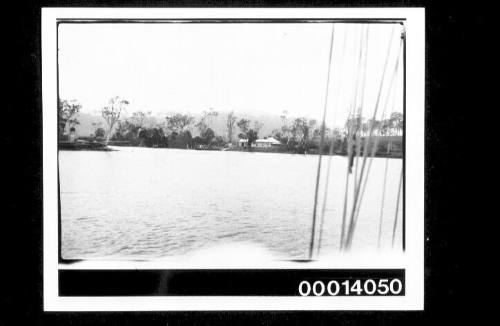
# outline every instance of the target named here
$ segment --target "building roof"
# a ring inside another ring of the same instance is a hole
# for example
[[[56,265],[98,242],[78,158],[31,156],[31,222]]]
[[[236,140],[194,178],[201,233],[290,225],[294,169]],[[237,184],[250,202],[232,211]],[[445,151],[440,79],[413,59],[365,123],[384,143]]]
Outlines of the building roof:
[[[256,140],[256,143],[267,143],[276,144],[280,144],[281,142],[272,137],[267,137],[269,138],[261,139]]]

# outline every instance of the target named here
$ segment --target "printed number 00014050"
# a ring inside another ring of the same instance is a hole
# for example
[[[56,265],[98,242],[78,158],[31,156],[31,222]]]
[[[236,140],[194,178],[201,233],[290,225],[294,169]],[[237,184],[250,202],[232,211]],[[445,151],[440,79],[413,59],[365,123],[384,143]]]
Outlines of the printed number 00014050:
[[[365,295],[379,295],[383,296],[388,295],[399,295],[402,293],[403,287],[401,280],[397,279],[380,279],[376,281],[372,279],[367,279],[361,280],[346,280],[341,282],[334,280],[328,281],[327,283],[319,280],[312,283],[308,281],[303,281],[299,284],[298,291],[301,296],[345,296],[356,295],[360,296]]]

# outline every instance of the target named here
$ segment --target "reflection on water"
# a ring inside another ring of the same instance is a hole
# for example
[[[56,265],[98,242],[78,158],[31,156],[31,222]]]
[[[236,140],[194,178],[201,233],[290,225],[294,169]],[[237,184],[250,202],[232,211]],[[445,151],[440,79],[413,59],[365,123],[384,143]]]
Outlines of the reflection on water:
[[[311,230],[316,171],[318,156],[284,154],[137,148],[124,148],[112,152],[60,151],[62,255],[65,259],[100,258],[119,258],[144,259],[186,254],[196,250],[238,242],[255,243],[264,246],[274,254],[285,259],[307,259]],[[378,233],[385,159],[374,159],[360,213],[352,250],[376,250]],[[338,250],[345,187],[346,157],[333,157],[323,233],[322,250]],[[402,160],[390,159],[389,163],[382,240],[382,247],[390,249],[398,184]],[[401,223],[399,223],[396,245],[401,241]],[[320,198],[318,207],[322,206],[323,198]],[[325,180],[325,167],[321,180]]]

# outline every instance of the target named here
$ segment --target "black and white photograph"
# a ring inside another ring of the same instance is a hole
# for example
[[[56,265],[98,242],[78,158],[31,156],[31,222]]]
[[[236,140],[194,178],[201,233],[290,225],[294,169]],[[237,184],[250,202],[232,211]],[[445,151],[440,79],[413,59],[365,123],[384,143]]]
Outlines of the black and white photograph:
[[[404,28],[402,24],[221,24],[61,24],[59,28],[59,163],[61,219],[61,255],[63,259],[153,259],[219,251],[223,257],[240,245],[245,254],[237,253],[236,257],[248,259],[255,253],[270,259],[307,259],[313,256],[343,251],[380,250],[402,250],[402,214],[401,193],[403,174],[403,76],[402,57]],[[317,226],[313,240],[311,227],[315,219]],[[324,155],[318,176],[319,154]]]
[[[423,168],[424,10],[420,8],[376,9],[81,9],[45,8],[42,14],[44,157],[44,256],[45,308],[51,310],[244,310],[253,309],[310,310],[423,309]],[[260,272],[267,281],[292,276],[287,270],[313,274],[294,283],[292,288],[274,293],[238,290],[238,279],[229,290],[210,293],[180,285],[194,278],[189,272],[216,282],[225,270],[251,276]],[[113,288],[80,286],[90,281],[88,271],[105,273],[110,280],[129,270],[172,273],[158,280],[160,289],[148,298],[149,292]],[[199,299],[211,294],[210,302]]]

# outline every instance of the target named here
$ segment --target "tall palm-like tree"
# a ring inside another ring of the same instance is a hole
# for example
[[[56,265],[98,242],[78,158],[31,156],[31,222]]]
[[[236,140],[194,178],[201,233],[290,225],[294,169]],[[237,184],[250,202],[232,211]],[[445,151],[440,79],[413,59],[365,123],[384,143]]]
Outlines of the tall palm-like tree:
[[[401,133],[402,133],[404,123],[403,114],[400,112],[393,112],[390,117],[391,125],[392,128],[396,131],[396,135],[398,135]]]

